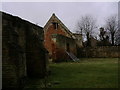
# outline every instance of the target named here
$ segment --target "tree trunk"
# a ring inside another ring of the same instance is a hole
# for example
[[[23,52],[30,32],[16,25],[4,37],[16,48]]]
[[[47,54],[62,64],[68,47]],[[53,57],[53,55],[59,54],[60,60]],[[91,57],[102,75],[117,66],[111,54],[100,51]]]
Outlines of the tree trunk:
[[[114,33],[112,33],[111,36],[112,46],[114,46]]]
[[[87,46],[90,46],[90,41],[89,34],[88,31],[86,35],[87,37]]]

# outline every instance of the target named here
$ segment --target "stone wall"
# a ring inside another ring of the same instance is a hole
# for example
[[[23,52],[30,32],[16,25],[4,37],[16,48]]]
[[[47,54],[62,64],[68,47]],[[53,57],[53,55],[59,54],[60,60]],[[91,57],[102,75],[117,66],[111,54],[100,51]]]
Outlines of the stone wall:
[[[66,51],[71,52],[75,55],[77,55],[76,48],[76,41],[74,39],[70,38],[67,37],[59,34],[54,34],[52,35],[52,39],[55,43],[54,48],[52,51],[53,55],[52,53],[53,57],[53,61],[59,62],[60,61],[65,61],[70,59],[66,52]]]
[[[73,34],[76,38],[76,43],[79,48],[82,48],[83,47],[83,43],[82,34],[73,33]]]
[[[2,83],[3,89],[8,88],[19,88],[24,86],[25,77],[44,77],[46,72],[47,52],[43,45],[43,41],[44,37],[43,28],[29,22],[21,19],[21,18],[4,13],[2,13]]]
[[[51,39],[51,35],[54,34],[60,34],[66,36],[67,36],[67,35],[64,30],[60,25],[59,25],[57,29],[58,30],[54,29],[54,25],[51,23],[47,29],[48,30],[44,30],[45,32],[44,33],[44,37],[45,41],[44,39],[44,44],[46,48],[49,52],[50,55],[52,55],[52,46],[54,43]],[[63,29],[63,30],[62,31],[62,29]]]
[[[53,41],[55,40],[51,38],[53,34],[58,34],[63,36],[64,39],[64,36],[72,39],[74,38],[75,40],[75,37],[72,32],[70,32],[68,28],[59,20],[55,14],[53,14],[44,27],[44,44],[46,49],[48,50],[50,58],[52,56],[56,57],[57,56],[53,56],[57,54],[53,53],[56,47],[56,42]],[[66,50],[62,48],[59,50],[64,51]],[[63,42],[61,41],[59,42],[65,43],[63,38]],[[77,42],[78,40],[75,41],[80,45],[81,44]],[[60,52],[59,53],[60,55]]]
[[[120,46],[101,46],[97,47],[92,47],[94,48],[89,47],[78,49],[78,57],[88,57],[93,58],[91,57],[98,58],[120,58]]]

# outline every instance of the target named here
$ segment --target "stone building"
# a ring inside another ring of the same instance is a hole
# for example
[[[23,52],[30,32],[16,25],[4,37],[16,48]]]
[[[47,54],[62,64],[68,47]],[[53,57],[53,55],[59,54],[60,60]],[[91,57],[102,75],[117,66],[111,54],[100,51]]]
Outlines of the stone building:
[[[19,88],[23,86],[24,86],[24,82],[26,77],[37,77],[42,78],[45,76],[47,69],[47,56],[48,52],[47,51],[44,47],[43,41],[44,39],[44,35],[43,28],[41,27],[24,20],[21,19],[21,18],[14,16],[1,12],[2,14],[2,86],[3,90],[6,88]]]
[[[77,47],[82,47],[82,36],[80,35],[74,34],[61,22],[55,14],[53,14],[44,27],[44,44],[49,53],[50,58],[52,58],[52,60],[58,62],[56,61],[61,61],[70,59],[71,55],[70,55],[71,53],[73,57],[73,55],[76,56],[77,54]]]

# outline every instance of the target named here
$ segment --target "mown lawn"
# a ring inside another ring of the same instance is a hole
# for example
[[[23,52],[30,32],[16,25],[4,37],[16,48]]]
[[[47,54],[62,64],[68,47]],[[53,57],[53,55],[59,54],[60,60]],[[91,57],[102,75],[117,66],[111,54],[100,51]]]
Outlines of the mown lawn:
[[[47,87],[48,88],[118,88],[118,59],[116,58],[83,58],[82,60],[81,58],[79,62],[69,62],[55,63],[51,63],[49,64],[51,72],[51,75],[46,79],[40,80],[42,79],[32,79],[28,81],[28,85],[26,85],[25,90],[28,88],[35,88],[31,90],[39,90],[39,88],[43,87],[43,88]],[[45,85],[46,82],[46,87]]]
[[[82,59],[78,62],[70,62],[54,63],[50,64],[51,72],[52,70],[50,77],[49,75],[49,79],[51,86],[51,88],[117,88],[118,86],[118,59],[116,58],[87,58],[85,59],[86,58]]]

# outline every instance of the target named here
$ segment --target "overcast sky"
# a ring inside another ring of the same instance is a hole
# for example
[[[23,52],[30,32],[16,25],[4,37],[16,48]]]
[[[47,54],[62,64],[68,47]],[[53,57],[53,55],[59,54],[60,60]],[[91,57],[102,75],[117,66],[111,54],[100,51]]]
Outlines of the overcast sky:
[[[13,15],[18,16],[33,23],[38,24],[40,26],[44,27],[44,26],[53,13],[55,13],[58,18],[72,31],[75,31],[77,22],[80,18],[80,17],[85,15],[88,14],[92,16],[97,19],[97,24],[100,26],[104,25],[105,19],[111,15],[119,13],[118,12],[118,3],[116,2],[75,2],[77,3],[69,2],[51,2],[12,2],[5,2],[3,3],[2,4],[2,11],[6,12]]]

